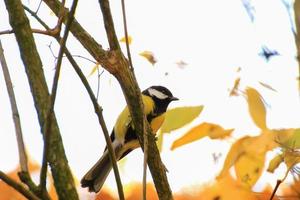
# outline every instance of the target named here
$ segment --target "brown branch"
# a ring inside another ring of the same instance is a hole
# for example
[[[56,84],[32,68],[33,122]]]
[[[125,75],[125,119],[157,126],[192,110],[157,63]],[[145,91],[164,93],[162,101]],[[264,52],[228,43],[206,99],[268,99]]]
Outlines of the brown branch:
[[[144,142],[143,145],[144,150],[143,169],[143,173],[142,186],[143,184],[142,191],[142,199],[145,200],[146,200],[147,194],[147,182],[146,184],[147,178],[147,169],[148,151],[148,138],[146,134],[147,133],[145,129],[144,128],[143,133]],[[129,44],[128,33],[127,21],[126,12],[125,1],[123,0],[121,0],[122,8],[122,12],[124,29],[126,46],[127,55],[129,63],[129,66],[131,69],[134,76],[134,69],[132,60],[131,55]],[[145,127],[144,125],[143,127]]]
[[[6,175],[4,172],[0,171],[0,179],[5,182],[5,183],[13,188],[25,197],[30,200],[41,200],[41,199],[37,197],[37,196],[27,189],[22,185],[18,183]]]
[[[0,35],[9,34],[10,34],[14,33],[13,30],[3,30],[5,31],[0,31]]]
[[[31,90],[39,121],[42,132],[44,132],[43,128],[46,120],[47,111],[49,103],[49,93],[44,74],[40,57],[37,51],[28,18],[25,14],[20,0],[5,0],[5,4],[8,11],[10,24],[15,34],[20,51],[21,56],[25,69]],[[58,125],[54,113],[52,116],[52,124],[50,128],[52,140],[50,142],[49,163],[51,167],[52,174],[56,191],[60,199],[77,200],[78,197],[74,182],[65,153]]]
[[[300,31],[300,0],[295,0],[294,5],[294,14],[295,18],[296,32],[294,35],[295,35],[295,41],[297,49],[297,53],[298,67],[298,79],[297,77],[298,83],[298,88],[300,91],[300,33],[299,35]]]
[[[99,43],[97,43],[95,39],[78,23],[76,19],[75,18],[70,29],[72,33],[81,43],[84,47],[94,58],[99,63],[104,66],[105,65],[108,58],[108,54],[102,47]],[[58,16],[61,8],[61,3],[57,0],[43,0],[54,13]],[[65,17],[67,17],[69,13],[67,9],[65,7]]]
[[[277,190],[282,182],[282,180],[277,180],[276,186],[275,187],[270,197],[270,200],[273,200],[274,197],[277,191]]]
[[[54,112],[54,107],[56,96],[60,71],[65,46],[68,36],[71,24],[72,24],[78,0],[74,0],[71,7],[70,13],[68,16],[64,33],[62,40],[60,42],[60,47],[57,60],[56,69],[53,80],[52,90],[51,92],[49,108],[48,107],[46,122],[44,128],[45,132],[44,133],[44,149],[42,167],[40,177],[40,185],[41,191],[43,194],[46,190],[47,168],[48,157],[50,146],[51,137],[50,133],[50,129],[52,121],[52,116]],[[61,15],[63,15],[62,12]]]
[[[93,104],[95,112],[98,118],[98,121],[101,127],[104,134],[109,154],[112,164],[115,176],[115,178],[117,185],[119,197],[120,200],[124,200],[125,199],[120,176],[117,164],[115,153],[113,149],[111,139],[110,139],[108,130],[103,117],[102,110],[97,101],[97,99],[94,94],[85,76],[82,72],[79,66],[74,59],[66,47],[65,52],[65,53],[77,74],[81,80],[86,89]]]
[[[99,0],[99,4],[101,9],[106,32],[109,44],[111,50],[120,50],[120,47],[117,35],[116,34],[112,17],[110,10],[109,0]]]
[[[52,29],[45,31],[46,30],[34,29],[35,28],[31,29],[33,34],[34,33],[45,35],[52,36],[53,36],[57,35],[58,31],[57,33],[58,29],[54,28],[56,29]],[[12,30],[4,30],[6,31],[2,31],[1,30],[0,35],[8,34],[11,34],[15,32]]]
[[[2,46],[1,39],[0,41],[0,59],[4,76],[9,97],[13,116],[13,120],[14,122],[16,135],[18,147],[19,155],[19,160],[21,171],[26,172],[28,172],[28,164],[23,137],[22,132],[21,123],[15,97],[13,87],[8,68],[5,58]]]

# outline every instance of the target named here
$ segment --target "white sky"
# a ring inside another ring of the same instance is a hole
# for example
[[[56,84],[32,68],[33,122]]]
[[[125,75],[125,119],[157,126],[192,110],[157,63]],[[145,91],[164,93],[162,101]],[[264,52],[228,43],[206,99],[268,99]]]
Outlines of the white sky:
[[[162,158],[169,171],[168,175],[172,189],[176,191],[192,184],[205,183],[213,179],[221,168],[227,151],[234,139],[223,141],[215,141],[204,139],[173,151],[169,151],[171,143],[192,126],[204,121],[216,123],[228,128],[235,128],[234,138],[238,138],[245,134],[258,134],[259,130],[254,125],[249,117],[246,102],[243,97],[228,97],[228,89],[232,87],[235,79],[241,76],[241,89],[251,86],[259,90],[267,103],[268,123],[270,128],[281,128],[300,127],[299,117],[300,105],[296,79],[298,72],[295,56],[295,45],[288,16],[285,8],[280,0],[268,0],[252,1],[256,11],[254,24],[251,22],[240,0],[217,1],[169,0],[128,0],[126,2],[129,34],[134,38],[131,48],[137,79],[142,89],[159,84],[167,86],[180,101],[172,103],[170,107],[197,105],[205,105],[204,112],[188,127],[166,136]],[[60,78],[58,94],[55,109],[70,165],[75,175],[80,179],[99,157],[105,145],[104,138],[98,123],[88,96],[69,63],[64,59]],[[18,104],[26,146],[30,155],[40,163],[42,154],[42,139],[25,73],[13,35],[2,35],[0,37],[10,71]],[[14,168],[18,163],[17,148],[11,112],[2,72],[0,78],[0,162],[1,170],[8,171]],[[125,103],[118,82],[106,71],[100,78],[100,91],[99,102],[103,109],[108,128],[112,129],[114,122]],[[79,1],[76,18],[106,49],[107,45],[98,1]],[[50,86],[54,72],[54,59],[48,47],[51,40],[53,52],[58,53],[58,45],[47,36],[35,35],[47,79]],[[126,166],[120,170],[123,182],[142,179],[142,153],[137,150],[128,157]],[[110,1],[117,31],[120,38],[124,35],[119,1]],[[90,56],[71,36],[66,44],[74,55]],[[259,55],[262,44],[281,53],[267,62]],[[8,30],[9,26],[4,2],[0,2],[0,30]],[[137,54],[145,49],[154,52],[158,62],[153,66]],[[57,20],[43,3],[39,14],[54,26]],[[76,59],[87,76],[94,64],[79,58]],[[97,87],[97,75],[87,78],[95,92]],[[273,185],[280,176],[267,173],[263,176],[269,178]],[[262,87],[259,81],[269,84],[278,91],[277,93]],[[214,163],[212,153],[223,153],[218,163]],[[189,64],[183,69],[178,68],[175,63],[180,60]],[[113,172],[108,179],[108,185],[115,188]],[[39,1],[24,1],[35,9]],[[258,189],[265,184],[265,178],[256,185]],[[36,22],[31,22],[33,28],[40,27]],[[235,72],[241,66],[241,72]]]

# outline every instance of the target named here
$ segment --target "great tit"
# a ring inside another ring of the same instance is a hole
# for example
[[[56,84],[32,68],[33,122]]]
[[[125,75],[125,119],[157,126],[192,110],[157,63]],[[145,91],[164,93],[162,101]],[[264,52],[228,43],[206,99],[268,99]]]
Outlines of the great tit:
[[[168,89],[162,86],[151,86],[142,92],[142,98],[144,106],[144,111],[147,117],[147,119],[152,129],[153,133],[156,133],[161,126],[164,120],[166,110],[170,102],[177,100]],[[136,133],[133,126],[129,110],[127,106],[126,106],[117,119],[114,127],[112,132],[110,136],[117,160],[121,159],[133,150],[141,146],[140,145]],[[101,158],[97,162],[84,176],[81,181],[81,187],[88,187],[90,192],[99,192],[103,185],[108,175],[112,168],[112,165],[109,156],[108,151],[106,147]]]

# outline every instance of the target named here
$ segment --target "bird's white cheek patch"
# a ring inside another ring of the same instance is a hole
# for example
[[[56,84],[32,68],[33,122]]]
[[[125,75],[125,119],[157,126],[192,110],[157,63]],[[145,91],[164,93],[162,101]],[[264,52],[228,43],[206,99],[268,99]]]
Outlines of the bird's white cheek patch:
[[[165,94],[155,89],[151,88],[149,89],[148,90],[150,95],[153,96],[157,97],[159,99],[165,99],[169,97]]]

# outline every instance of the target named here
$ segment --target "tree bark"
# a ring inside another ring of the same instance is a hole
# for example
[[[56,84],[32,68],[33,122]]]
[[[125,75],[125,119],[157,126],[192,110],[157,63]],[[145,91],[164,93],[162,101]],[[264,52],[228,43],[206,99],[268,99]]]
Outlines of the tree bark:
[[[300,0],[295,0],[294,5],[294,11],[296,30],[295,36],[295,40],[297,51],[298,68],[298,88],[300,91],[300,33],[299,35],[300,29]]]
[[[35,43],[28,18],[26,16],[20,0],[5,0],[6,7],[8,11],[10,24],[12,26],[20,51],[21,57],[23,62],[31,90],[42,133],[44,133],[43,127],[45,123],[49,101],[49,93],[44,74],[40,57],[37,51]],[[53,115],[50,130],[51,139],[50,141],[49,162],[57,194],[61,200],[73,200],[78,199],[78,197],[73,179],[64,150],[62,140],[57,122],[54,113]]]

